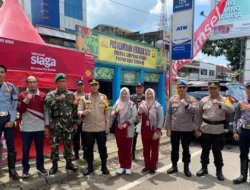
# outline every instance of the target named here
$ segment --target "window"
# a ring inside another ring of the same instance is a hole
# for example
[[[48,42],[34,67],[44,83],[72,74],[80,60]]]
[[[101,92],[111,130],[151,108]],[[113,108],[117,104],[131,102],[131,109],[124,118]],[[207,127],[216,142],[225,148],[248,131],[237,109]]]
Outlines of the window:
[[[209,76],[215,76],[215,71],[213,70],[209,70]]]
[[[207,69],[201,69],[201,70],[200,74],[203,75],[207,75]]]

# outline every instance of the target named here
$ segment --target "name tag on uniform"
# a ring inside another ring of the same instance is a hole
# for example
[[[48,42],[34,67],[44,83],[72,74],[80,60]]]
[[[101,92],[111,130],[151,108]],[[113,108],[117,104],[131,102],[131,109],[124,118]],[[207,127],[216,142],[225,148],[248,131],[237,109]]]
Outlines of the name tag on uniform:
[[[173,103],[172,106],[174,112],[176,112],[178,107],[179,107],[179,104],[177,103]]]
[[[209,104],[205,104],[203,107],[204,111],[205,110],[211,109],[211,105]]]

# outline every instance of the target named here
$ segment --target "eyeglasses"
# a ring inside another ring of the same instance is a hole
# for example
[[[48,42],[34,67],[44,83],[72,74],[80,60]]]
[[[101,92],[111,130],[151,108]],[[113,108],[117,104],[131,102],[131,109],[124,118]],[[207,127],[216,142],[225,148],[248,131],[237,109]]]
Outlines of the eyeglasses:
[[[188,87],[184,86],[179,86],[178,89],[186,89]]]

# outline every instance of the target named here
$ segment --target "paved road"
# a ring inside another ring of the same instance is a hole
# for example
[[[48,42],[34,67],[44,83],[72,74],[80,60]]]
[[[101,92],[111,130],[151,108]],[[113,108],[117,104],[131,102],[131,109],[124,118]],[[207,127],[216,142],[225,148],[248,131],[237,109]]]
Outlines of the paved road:
[[[236,186],[232,184],[232,180],[238,176],[240,172],[239,167],[239,153],[238,146],[232,144],[226,145],[223,154],[225,165],[223,169],[226,180],[223,182],[218,181],[215,175],[216,170],[213,163],[213,158],[211,154],[211,163],[209,166],[209,175],[199,178],[195,176],[195,174],[201,167],[199,160],[201,150],[198,144],[192,144],[191,152],[192,154],[192,161],[190,169],[193,174],[191,178],[184,177],[183,171],[183,164],[179,162],[179,173],[172,175],[168,175],[166,172],[171,165],[170,158],[170,145],[165,145],[161,147],[160,153],[159,168],[156,174],[152,176],[148,174],[143,175],[139,172],[143,169],[142,153],[139,153],[138,157],[139,161],[135,162],[133,166],[133,174],[129,176],[123,175],[118,177],[115,173],[115,169],[119,166],[117,162],[111,163],[109,167],[111,171],[111,175],[107,177],[101,175],[99,170],[93,175],[87,178],[82,176],[77,176],[71,179],[69,179],[59,184],[55,184],[46,189],[56,190],[61,189],[84,189],[99,190],[103,189],[116,190],[142,190],[149,189],[158,190],[164,189],[177,190],[181,189],[190,190],[198,189],[203,190],[203,189],[224,190],[234,189],[241,190],[250,190],[250,184],[248,183]]]

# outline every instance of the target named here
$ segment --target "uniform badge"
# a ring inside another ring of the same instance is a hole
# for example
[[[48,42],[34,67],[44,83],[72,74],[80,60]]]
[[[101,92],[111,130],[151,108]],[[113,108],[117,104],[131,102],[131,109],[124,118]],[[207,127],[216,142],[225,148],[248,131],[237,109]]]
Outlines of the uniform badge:
[[[4,93],[10,93],[11,91],[7,85],[4,91]]]
[[[174,109],[173,107],[173,111],[176,112],[177,110],[176,106]]]

